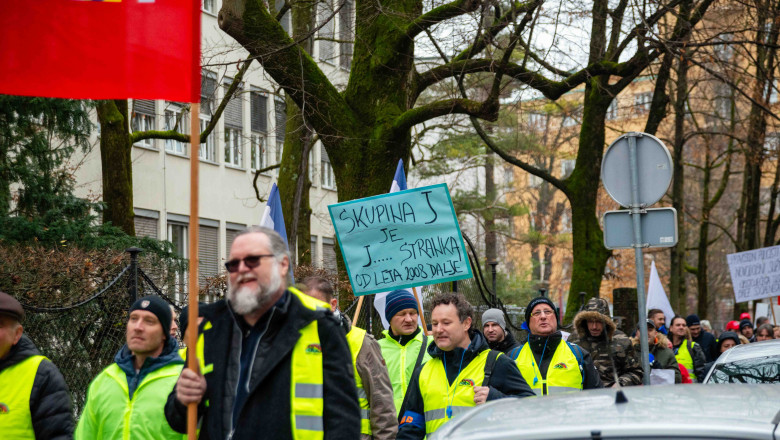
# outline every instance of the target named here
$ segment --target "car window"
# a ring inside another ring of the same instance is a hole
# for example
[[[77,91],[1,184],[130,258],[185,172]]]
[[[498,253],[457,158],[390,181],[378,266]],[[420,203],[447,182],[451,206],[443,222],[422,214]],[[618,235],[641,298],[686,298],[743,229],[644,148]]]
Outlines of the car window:
[[[719,364],[715,366],[711,376],[709,382],[714,383],[780,383],[780,356],[765,356],[765,357],[746,359],[734,362]]]

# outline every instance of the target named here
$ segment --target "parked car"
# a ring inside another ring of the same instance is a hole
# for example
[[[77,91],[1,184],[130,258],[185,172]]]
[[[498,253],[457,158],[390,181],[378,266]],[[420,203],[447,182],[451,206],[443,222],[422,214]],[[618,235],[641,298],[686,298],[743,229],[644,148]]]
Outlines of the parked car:
[[[780,386],[765,384],[724,384],[708,385],[692,384],[685,385],[643,386],[627,387],[619,390],[612,388],[538,397],[499,399],[474,408],[458,416],[435,432],[431,440],[464,440],[577,439],[686,439],[755,439],[780,440]]]
[[[780,340],[769,340],[748,344],[743,344],[735,346],[720,355],[704,379],[703,383],[780,383]]]

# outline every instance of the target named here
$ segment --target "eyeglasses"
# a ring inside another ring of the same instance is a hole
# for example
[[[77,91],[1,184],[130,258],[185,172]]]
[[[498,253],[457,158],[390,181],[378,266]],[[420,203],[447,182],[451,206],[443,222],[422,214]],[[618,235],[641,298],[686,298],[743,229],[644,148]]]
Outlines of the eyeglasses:
[[[531,316],[535,318],[537,318],[544,314],[544,316],[549,316],[554,314],[553,310],[545,309],[543,310],[538,310],[532,313]]]
[[[234,273],[238,271],[241,262],[243,261],[247,268],[253,269],[259,266],[263,257],[274,257],[274,254],[263,254],[261,255],[252,255],[245,257],[242,259],[236,259],[230,260],[224,263],[226,270],[230,273]]]

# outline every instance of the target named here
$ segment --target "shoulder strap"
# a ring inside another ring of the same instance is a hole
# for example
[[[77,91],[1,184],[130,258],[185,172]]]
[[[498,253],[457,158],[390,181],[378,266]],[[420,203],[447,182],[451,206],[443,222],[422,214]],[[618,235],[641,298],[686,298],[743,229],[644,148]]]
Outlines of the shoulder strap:
[[[481,386],[488,386],[492,374],[493,368],[497,358],[501,354],[499,351],[491,349],[487,356],[486,363],[484,369],[484,378]]]
[[[565,341],[573,353],[575,354],[581,374],[581,385],[584,390],[585,369],[584,368],[584,356],[582,353],[582,349],[578,345],[569,343],[568,341]]]
[[[508,356],[514,361],[516,361],[525,344],[526,343],[523,343],[519,345],[519,346],[509,352]]]

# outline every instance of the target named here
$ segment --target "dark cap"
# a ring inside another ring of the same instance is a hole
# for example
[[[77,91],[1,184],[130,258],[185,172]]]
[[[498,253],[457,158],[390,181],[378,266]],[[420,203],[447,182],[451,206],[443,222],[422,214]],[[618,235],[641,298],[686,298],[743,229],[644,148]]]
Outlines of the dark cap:
[[[0,291],[0,314],[8,315],[20,322],[24,320],[25,314],[23,308],[19,302],[19,301],[10,295]]]
[[[150,295],[137,299],[128,312],[128,314],[136,310],[142,310],[150,312],[154,314],[160,322],[166,339],[170,336],[170,331],[172,320],[172,313],[169,304],[159,296],[155,295]]]
[[[647,328],[657,329],[657,328],[654,323],[651,319],[646,319],[646,322]],[[637,327],[638,329],[639,327],[639,323]]]
[[[748,319],[743,319],[739,324],[739,328],[740,332],[743,328],[748,327],[750,327],[752,330],[754,327],[750,320]]]
[[[546,297],[541,296],[535,298],[531,300],[526,308],[525,313],[525,318],[526,322],[530,322],[530,318],[534,308],[541,304],[546,304],[550,306],[554,312],[557,322],[560,322],[559,315],[559,311],[555,305],[550,299]]]
[[[701,323],[700,319],[699,318],[696,314],[692,314],[687,317],[686,318],[686,323],[688,327],[695,325],[700,325]]]

